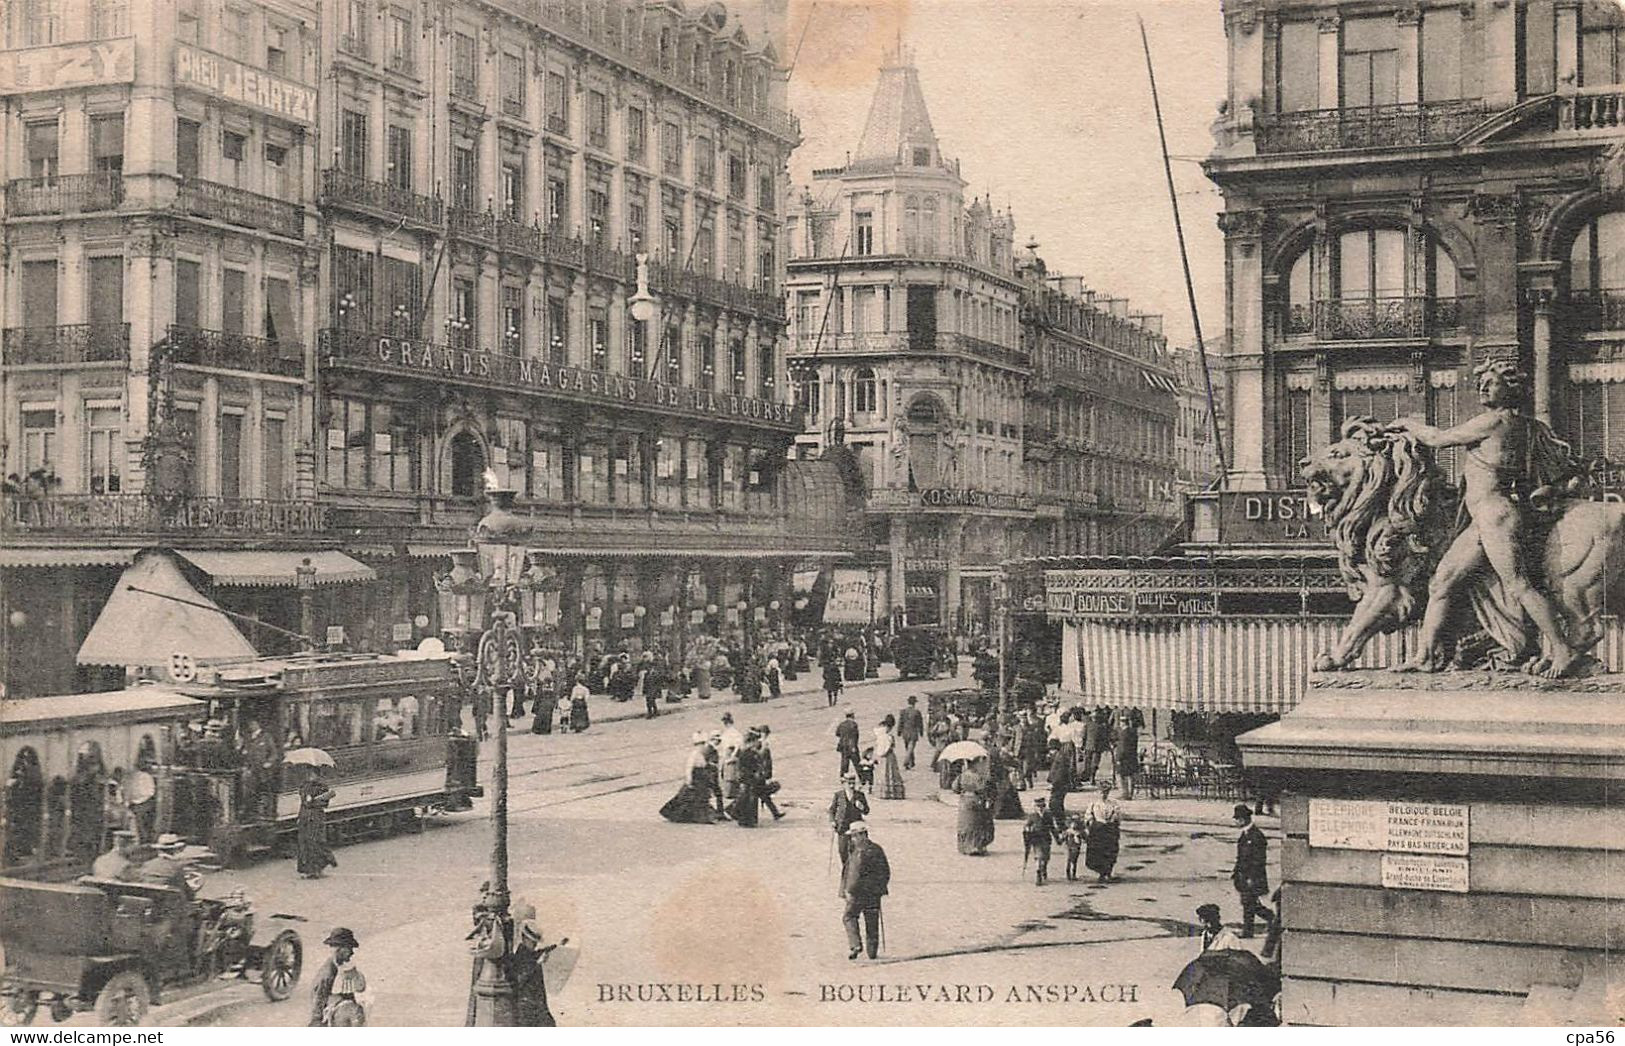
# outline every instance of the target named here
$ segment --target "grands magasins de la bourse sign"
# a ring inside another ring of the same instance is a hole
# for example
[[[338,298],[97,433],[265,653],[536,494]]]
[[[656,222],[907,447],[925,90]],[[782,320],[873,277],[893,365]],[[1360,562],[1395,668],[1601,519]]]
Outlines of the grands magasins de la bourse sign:
[[[400,337],[330,329],[322,332],[323,365],[330,369],[350,369],[424,379],[445,380],[498,390],[559,396],[577,402],[633,407],[666,414],[712,420],[737,420],[792,432],[801,430],[800,410],[788,404],[616,375],[583,368],[557,365],[541,360],[435,344]]]

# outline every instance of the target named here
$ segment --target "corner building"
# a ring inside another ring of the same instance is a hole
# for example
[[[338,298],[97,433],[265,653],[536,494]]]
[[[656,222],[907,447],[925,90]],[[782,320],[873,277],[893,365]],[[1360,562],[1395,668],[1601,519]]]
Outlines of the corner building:
[[[322,248],[318,486],[350,548],[379,567],[388,581],[375,620],[409,620],[450,548],[465,546],[488,480],[515,491],[563,585],[558,626],[567,641],[647,642],[686,626],[690,607],[720,607],[731,621],[749,586],[788,602],[787,571],[806,549],[786,537],[785,450],[799,423],[785,401],[781,254],[784,169],[799,130],[783,107],[785,76],[770,40],[752,37],[723,7],[612,0],[495,0],[446,5],[333,2],[321,38],[332,89],[322,108],[325,154],[316,198],[328,237]],[[638,255],[649,255],[650,320],[633,318]]]
[[[1625,217],[1617,172],[1625,36],[1618,4],[1559,0],[1342,5],[1292,0],[1281,4],[1231,0],[1223,5],[1232,85],[1206,170],[1224,192],[1228,306],[1231,473],[1235,486],[1255,489],[1297,486],[1296,462],[1334,442],[1350,417],[1418,415],[1445,427],[1478,413],[1471,368],[1488,357],[1517,357],[1533,377],[1533,410],[1585,455],[1618,458],[1625,450],[1620,358]]]
[[[296,626],[293,565],[334,550],[315,491],[311,439],[319,231],[307,202],[316,173],[318,5],[300,0],[206,4],[196,0],[44,0],[7,5],[0,62],[0,163],[4,163],[4,279],[0,283],[0,453],[8,479],[0,500],[0,676],[15,695],[120,685],[122,672],[75,664],[78,647],[137,549],[156,545],[176,551],[193,581],[234,611]],[[257,556],[285,579],[266,586],[247,577],[242,556]],[[324,574],[320,606],[367,570]]]
[[[851,454],[867,493],[868,530],[859,541],[873,578],[886,578],[878,616],[976,631],[992,627],[996,580],[1005,561],[1058,546],[1151,539],[1145,515],[1153,499],[1172,525],[1172,439],[1151,450],[1152,429],[1173,425],[1173,388],[1160,333],[1118,300],[1111,311],[1078,288],[1069,295],[1030,250],[1018,259],[1014,247],[1015,218],[981,199],[966,200],[958,162],[945,156],[931,122],[915,66],[901,53],[882,66],[861,139],[841,166],[817,170],[790,210],[787,295],[791,308],[793,381],[809,429],[796,440],[804,457],[842,446]],[[1092,380],[1101,403],[1128,388],[1121,427],[1084,405]],[[1098,418],[1101,445],[1123,441],[1121,460],[1083,450],[1081,427]]]

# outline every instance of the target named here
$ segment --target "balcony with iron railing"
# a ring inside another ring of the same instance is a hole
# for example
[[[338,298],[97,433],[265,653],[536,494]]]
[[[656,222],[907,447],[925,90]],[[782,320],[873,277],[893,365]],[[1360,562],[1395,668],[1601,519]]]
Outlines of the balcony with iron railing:
[[[304,219],[302,207],[298,204],[265,196],[231,186],[199,179],[181,179],[175,207],[184,213],[246,228],[262,229],[273,234],[299,239],[304,237]]]
[[[496,239],[499,249],[535,259],[543,258],[543,232],[539,225],[529,224],[506,218],[499,218],[495,224]]]
[[[64,494],[52,492],[37,496],[0,495],[0,532],[10,538],[103,536],[131,542],[141,537],[180,534],[227,537],[297,535],[320,535],[326,530],[326,507],[311,500],[208,496],[192,494],[166,495],[139,493]]]
[[[627,39],[617,26],[605,19],[591,16],[571,4],[552,0],[491,0],[495,5],[522,19],[557,35],[576,47],[591,51],[634,70],[639,74],[763,129],[786,141],[798,141],[800,137],[799,123],[793,114],[772,105],[739,96],[726,87],[680,74],[668,65],[663,67],[653,45]]]
[[[325,207],[342,207],[371,215],[406,220],[422,227],[439,227],[442,221],[443,205],[439,198],[421,195],[407,189],[372,180],[335,168],[322,171],[321,204]]]
[[[385,67],[387,71],[411,78],[417,78],[417,64],[415,56],[405,51],[393,51],[386,56]]]
[[[127,323],[105,324],[82,324],[10,328],[5,330],[3,338],[4,362],[7,367],[25,365],[119,362],[128,360],[130,353],[130,328]]]
[[[303,348],[297,343],[281,341],[239,333],[173,325],[168,328],[167,341],[154,352],[178,363],[230,370],[298,377],[304,374]]]
[[[1286,339],[1311,338],[1324,341],[1405,340],[1425,338],[1462,330],[1471,324],[1477,299],[1468,297],[1387,296],[1368,298],[1288,303],[1281,309],[1281,332]]]
[[[10,217],[91,213],[116,210],[125,199],[122,172],[104,171],[88,174],[51,176],[36,178],[13,179],[6,185],[6,207]]]
[[[568,136],[568,120],[566,114],[555,112],[549,112],[544,120],[547,132],[563,136]]]
[[[454,71],[451,75],[450,92],[453,97],[469,101],[478,101],[477,81],[473,73]]]
[[[1492,111],[1481,99],[1458,100],[1310,110],[1259,116],[1255,133],[1259,153],[1289,153],[1392,148],[1453,142],[1489,117]]]
[[[452,236],[464,239],[470,239],[488,243],[497,243],[496,224],[495,216],[489,211],[484,211],[458,206],[452,206],[447,210],[449,230]]]

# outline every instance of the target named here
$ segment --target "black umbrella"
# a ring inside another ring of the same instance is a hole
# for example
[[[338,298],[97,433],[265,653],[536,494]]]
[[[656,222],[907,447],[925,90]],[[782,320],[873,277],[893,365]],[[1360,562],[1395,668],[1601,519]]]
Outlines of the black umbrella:
[[[1216,1005],[1227,1012],[1243,1004],[1271,1005],[1280,988],[1279,976],[1266,966],[1249,950],[1219,949],[1204,952],[1186,966],[1172,985],[1184,995],[1187,1005],[1209,1004]]]

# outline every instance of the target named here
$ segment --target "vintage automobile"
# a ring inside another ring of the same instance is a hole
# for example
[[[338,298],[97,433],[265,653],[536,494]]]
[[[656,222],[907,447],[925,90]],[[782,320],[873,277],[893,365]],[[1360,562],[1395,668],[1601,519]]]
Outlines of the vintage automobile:
[[[92,1008],[102,1025],[141,1024],[150,1005],[161,1004],[169,993],[230,978],[255,981],[273,1003],[290,997],[302,971],[302,941],[294,930],[273,926],[268,941],[255,942],[256,916],[250,902],[238,892],[225,899],[190,899],[178,885],[86,877],[70,884],[0,878],[0,940],[4,940],[4,968],[0,972],[0,1025],[28,1025],[43,1004],[56,1022]],[[272,914],[271,920],[294,918]]]

